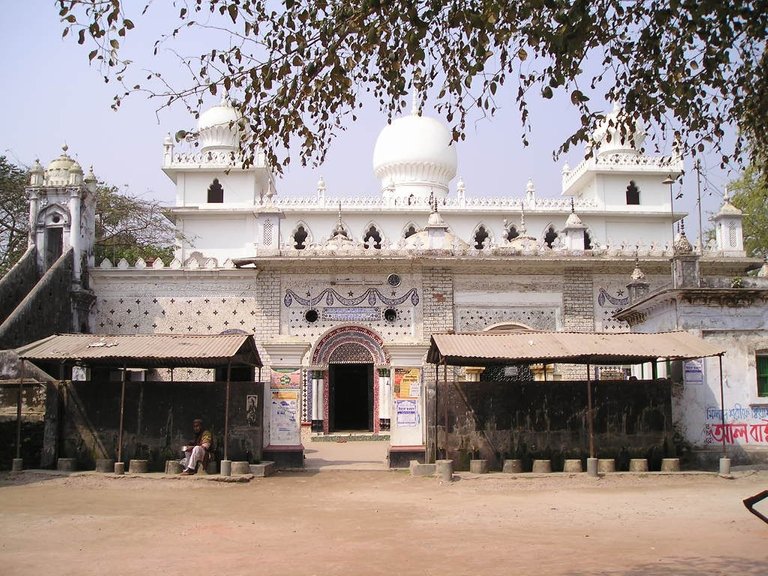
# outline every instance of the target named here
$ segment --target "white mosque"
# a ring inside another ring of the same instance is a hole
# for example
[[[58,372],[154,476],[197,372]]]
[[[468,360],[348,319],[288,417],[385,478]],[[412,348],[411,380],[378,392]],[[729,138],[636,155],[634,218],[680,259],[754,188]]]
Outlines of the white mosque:
[[[277,190],[275,176],[261,154],[245,169],[238,148],[242,134],[237,111],[226,98],[200,115],[194,144],[177,145],[169,135],[164,142],[162,169],[176,185],[176,202],[170,213],[178,232],[174,261],[92,262],[93,211],[87,189],[93,182],[65,152],[45,172],[36,164],[29,189],[39,254],[53,254],[71,245],[87,274],[87,289],[94,299],[77,325],[96,333],[219,333],[236,330],[254,335],[267,368],[261,377],[271,385],[272,410],[265,413],[265,454],[298,452],[314,438],[342,433],[381,436],[389,441],[392,462],[425,452],[425,387],[432,376],[425,367],[425,355],[432,333],[496,330],[629,331],[629,323],[615,319],[614,312],[630,304],[627,288],[632,273],[647,283],[649,292],[676,287],[670,263],[677,251],[696,256],[697,286],[719,286],[758,264],[744,253],[740,212],[727,201],[715,218],[717,239],[693,250],[679,222],[686,215],[673,210],[669,183],[684,171],[681,157],[646,155],[640,130],[623,140],[612,112],[579,166],[563,167],[561,198],[539,198],[532,181],[516,197],[492,198],[472,194],[472,185],[457,178],[458,158],[447,127],[416,109],[382,129],[373,151],[373,168],[381,189],[365,198],[334,198],[321,180],[310,196]],[[756,377],[735,364],[729,369],[747,379],[740,402],[759,401]],[[691,442],[704,444],[696,427],[706,420],[707,406],[693,398]],[[534,377],[556,380],[570,376],[567,365],[535,368]],[[625,373],[624,367],[603,367],[613,375]],[[60,206],[58,221],[49,206]],[[476,378],[468,369],[457,377]],[[60,228],[63,240],[48,230]]]

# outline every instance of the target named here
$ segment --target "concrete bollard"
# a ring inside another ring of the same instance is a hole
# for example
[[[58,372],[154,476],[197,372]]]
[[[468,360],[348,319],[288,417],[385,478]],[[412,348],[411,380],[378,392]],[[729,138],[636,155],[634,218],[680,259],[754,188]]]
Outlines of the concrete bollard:
[[[232,472],[232,461],[230,460],[221,460],[220,473],[223,476],[231,476]]]
[[[598,477],[598,458],[587,458],[587,474],[592,477]]]
[[[616,471],[615,464],[615,459],[598,459],[598,473],[605,474],[612,473]]]
[[[440,480],[447,482],[451,482],[453,478],[453,460],[436,460],[436,468],[437,474]]]
[[[183,471],[183,467],[179,460],[166,460],[165,467],[165,475],[174,475],[179,474]]]
[[[237,475],[250,474],[250,469],[249,462],[245,461],[233,461],[231,464],[231,471],[232,475]]]
[[[114,469],[114,474],[119,475],[123,475],[125,472],[125,463],[123,462],[115,462]]]
[[[532,466],[532,473],[551,473],[552,469],[551,468],[551,460],[546,460],[540,459],[542,460],[534,460]]]
[[[142,459],[130,459],[129,462],[129,467],[128,469],[129,473],[142,474],[148,472],[148,460]]]
[[[664,472],[680,472],[680,458],[662,458],[661,471]]]
[[[647,459],[643,458],[637,459],[630,459],[629,468],[629,472],[648,472],[649,468]]]
[[[23,469],[23,459],[21,458],[13,458],[11,471],[14,472],[21,472]]]
[[[410,475],[413,477],[427,477],[432,476],[436,474],[436,464],[432,463],[420,463],[416,460],[411,460],[409,467]]]
[[[111,459],[96,459],[95,468],[96,472],[105,473],[110,473],[114,471],[115,460]]]
[[[251,475],[252,474],[256,477],[267,477],[273,475],[275,472],[275,467],[274,462],[270,461],[265,461],[258,464],[251,464],[249,467]]]
[[[483,459],[474,459],[470,461],[470,472],[477,474],[488,474],[488,464],[487,460]]]
[[[580,473],[583,471],[581,459],[566,459],[564,462],[563,472],[572,473]]]
[[[730,475],[731,471],[731,459],[726,457],[722,457],[719,461],[719,474],[725,476]]]
[[[523,470],[522,464],[522,460],[518,459],[505,459],[502,472],[507,473],[521,473]]]
[[[60,471],[70,472],[76,470],[76,458],[59,458],[57,461],[57,470]]]

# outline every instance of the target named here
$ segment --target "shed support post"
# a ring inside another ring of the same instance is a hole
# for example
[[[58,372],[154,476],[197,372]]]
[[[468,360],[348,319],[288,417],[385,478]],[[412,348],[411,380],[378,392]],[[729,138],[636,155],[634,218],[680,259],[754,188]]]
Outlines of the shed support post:
[[[123,429],[124,423],[125,388],[126,386],[126,377],[127,371],[125,363],[122,370],[121,387],[120,412],[119,423],[118,438],[117,457],[116,461],[119,463],[122,462]]]
[[[16,442],[16,459],[21,459],[21,440],[22,418],[22,403],[24,384],[25,361],[22,359],[20,363],[21,372],[20,370],[19,380],[16,417],[17,417]]]
[[[593,402],[591,386],[590,364],[588,362],[587,367],[587,400],[588,404],[587,413],[588,426],[589,444],[589,450],[590,458],[595,458],[594,433],[593,410]]]
[[[447,393],[448,389],[447,380],[447,363],[444,358],[443,363],[443,371],[444,385],[446,389],[446,394],[444,400],[443,414],[444,430],[444,434],[443,451],[442,453],[443,459],[447,458],[448,430],[448,397]]]
[[[231,360],[227,365],[226,397],[225,400],[225,419],[224,442],[224,460],[229,460],[228,455],[228,439],[229,419],[230,397],[230,389],[231,367]]]

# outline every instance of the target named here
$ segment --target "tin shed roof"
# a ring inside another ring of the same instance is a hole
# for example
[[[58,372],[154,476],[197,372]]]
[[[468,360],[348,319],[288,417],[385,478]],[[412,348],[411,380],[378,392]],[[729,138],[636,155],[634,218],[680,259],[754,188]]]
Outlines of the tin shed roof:
[[[558,362],[602,364],[632,364],[654,361],[660,358],[677,359],[690,359],[721,355],[726,351],[686,332],[650,333],[583,333],[561,332],[510,332],[502,333],[484,332],[479,333],[437,334],[432,335],[427,361],[434,364],[445,363],[450,365],[471,366],[506,363],[551,363]]]
[[[253,336],[245,334],[198,335],[164,334],[100,335],[88,334],[56,334],[16,349],[19,358],[33,361],[93,364],[92,365],[144,368],[211,367],[225,366],[230,362],[235,365],[262,366]]]

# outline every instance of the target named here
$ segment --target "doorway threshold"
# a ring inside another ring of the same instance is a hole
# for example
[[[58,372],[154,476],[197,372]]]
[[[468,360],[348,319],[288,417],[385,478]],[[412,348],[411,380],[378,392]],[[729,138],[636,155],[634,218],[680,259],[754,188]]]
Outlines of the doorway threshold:
[[[345,432],[341,431],[326,434],[320,433],[313,433],[311,437],[311,442],[335,442],[374,441],[383,441],[387,442],[391,439],[389,433],[355,432]]]

